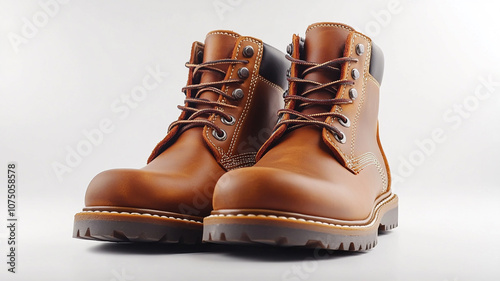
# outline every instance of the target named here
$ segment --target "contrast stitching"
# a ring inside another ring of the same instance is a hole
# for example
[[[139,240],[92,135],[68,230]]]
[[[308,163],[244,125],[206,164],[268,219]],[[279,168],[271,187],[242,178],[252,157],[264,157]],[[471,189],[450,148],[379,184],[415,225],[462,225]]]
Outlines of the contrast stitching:
[[[223,148],[214,143],[210,137],[208,128],[207,127],[205,134],[206,136],[209,141],[221,155],[221,158],[225,156],[226,154],[223,149]],[[238,118],[235,131],[234,130],[233,135],[231,138],[231,143],[229,148],[228,149],[227,154],[230,154],[231,149],[233,141],[234,140],[241,123],[241,118]],[[242,42],[246,41],[250,41],[254,42],[256,40],[248,39],[242,39],[238,45],[234,59],[237,59]],[[241,36],[236,36],[236,35],[225,32],[215,32],[209,34],[220,34],[232,36],[238,39]],[[236,65],[231,66],[231,73],[229,77],[233,76]],[[229,87],[225,87],[225,93],[227,94]],[[259,54],[260,52],[260,48],[261,46],[259,44]],[[221,99],[223,100],[221,101],[225,103],[225,99]],[[215,115],[212,119],[216,119]],[[255,66],[254,69],[253,73],[255,73]],[[257,45],[260,42],[256,42]],[[257,58],[255,63],[257,63]],[[252,78],[252,82],[253,80],[255,78]]]
[[[279,91],[284,91],[284,89],[278,85],[274,83],[271,82],[263,77],[259,75],[257,78],[258,79],[263,82],[273,87]]]
[[[362,94],[356,113],[353,124],[352,134],[351,149],[351,158],[355,157],[354,156],[354,145],[356,141],[356,136],[357,128],[359,117],[361,113],[361,109],[364,104],[364,103],[366,96],[367,76],[369,64],[369,60],[371,56],[371,43],[369,39],[364,36],[360,36],[363,38],[368,41],[367,44],[367,50],[364,64],[363,73],[363,83]],[[359,36],[361,35],[359,34],[354,34],[356,35],[352,37]]]
[[[235,38],[239,38],[240,36],[236,34],[232,33],[224,32],[210,32],[212,33],[208,33],[207,36],[207,37],[211,35],[225,35],[230,36]]]
[[[387,175],[384,171],[384,169],[377,158],[374,153],[368,152],[350,160],[349,161],[349,165],[357,174],[366,168],[371,165],[375,165],[379,174],[381,178],[381,190],[380,194],[384,193],[387,189],[388,182]]]
[[[350,161],[352,158],[347,157],[343,150],[332,140],[331,136],[329,131],[326,131],[326,136],[330,143],[331,144],[335,147],[338,153],[345,159],[346,159],[346,164],[347,162],[349,168],[351,168],[351,164]],[[351,56],[353,52],[354,45],[354,41],[357,34],[354,34],[351,39],[350,44],[349,56]],[[345,94],[346,89],[346,85],[342,85],[342,92],[339,98],[343,98]],[[352,64],[349,60],[347,67],[347,74],[348,76],[351,70],[351,64]],[[336,113],[340,113],[341,111],[341,107],[337,105],[334,107]],[[357,121],[355,118],[353,122],[354,126],[353,125],[354,129]],[[333,119],[332,117],[330,121],[331,123],[329,124],[333,124]],[[351,146],[351,148],[353,144],[353,140],[350,140]]]
[[[89,210],[86,210],[81,212],[82,213],[102,213],[119,214],[138,215],[143,216],[154,217],[158,217],[172,219],[184,221],[188,221],[198,223],[202,223],[202,221],[192,220],[190,219],[180,218],[168,216],[159,215],[146,213],[128,212],[107,211],[101,211],[99,210],[95,211]]]
[[[318,24],[316,25],[310,26],[306,31],[306,33],[315,28],[320,27],[332,27],[341,28],[350,31],[354,31],[354,30],[343,25],[335,24]]]
[[[235,128],[227,153],[232,154],[237,139],[243,123],[245,119],[252,101],[257,80],[257,66],[260,65],[262,54],[263,48],[262,43],[252,38],[243,39],[237,48],[236,53],[236,57],[239,53],[239,50],[243,42],[246,41],[252,42],[258,46],[258,52],[255,61],[253,69],[252,76],[248,92],[248,96],[247,101],[245,105],[238,121]],[[233,58],[236,59],[237,57]]]
[[[354,158],[350,160],[352,163],[352,169],[357,172],[361,171],[365,168],[373,164],[377,165],[376,164],[376,162],[378,162],[376,158],[372,152],[368,152],[364,154],[363,154],[358,157]]]
[[[344,225],[331,223],[321,222],[323,221],[310,220],[294,217],[289,217],[272,215],[256,214],[221,214],[211,215],[207,218],[222,217],[261,217],[285,220],[306,222],[324,225],[333,227],[356,228],[367,228],[373,226],[377,220],[380,214],[381,207],[387,204],[395,198],[394,194],[390,194],[392,195],[378,203],[375,207],[375,212],[372,216],[373,218],[368,224],[364,225]]]
[[[375,83],[378,88],[382,87],[381,86],[379,82],[370,74],[366,76],[368,77],[368,79]]]

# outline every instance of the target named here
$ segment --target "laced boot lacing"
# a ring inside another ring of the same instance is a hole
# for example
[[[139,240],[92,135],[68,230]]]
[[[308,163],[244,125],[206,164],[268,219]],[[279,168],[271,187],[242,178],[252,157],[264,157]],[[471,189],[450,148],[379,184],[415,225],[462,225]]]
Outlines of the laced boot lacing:
[[[229,79],[224,80],[187,85],[181,89],[186,95],[188,90],[197,90],[195,97],[187,97],[184,101],[189,106],[177,105],[178,108],[191,114],[186,120],[178,120],[172,123],[168,129],[169,131],[176,126],[182,126],[180,133],[192,127],[207,126],[213,129],[213,136],[219,139],[226,139],[226,132],[215,124],[207,119],[195,119],[204,115],[216,114],[220,116],[223,123],[230,124],[234,124],[236,118],[216,108],[236,108],[237,106],[217,101],[211,101],[207,99],[200,98],[202,92],[211,91],[222,96],[228,100],[235,101],[241,97],[226,94],[221,90],[222,86],[230,84],[242,84],[245,79]],[[193,69],[193,77],[204,72],[216,72],[226,76],[226,72],[214,66],[223,65],[242,64],[246,64],[250,61],[245,60],[225,59],[221,59],[198,64],[186,63],[185,66],[190,69]],[[197,104],[211,106],[208,108],[196,108]]]
[[[335,97],[338,90],[338,85],[354,85],[354,80],[338,80],[326,83],[321,83],[303,78],[307,74],[319,70],[324,70],[340,72],[340,68],[331,65],[340,65],[347,62],[357,62],[358,59],[347,57],[338,58],[322,63],[310,62],[294,58],[286,54],[286,58],[297,65],[310,66],[295,77],[289,77],[287,81],[302,84],[311,84],[316,86],[295,95],[289,95],[285,93],[285,102],[293,100],[300,103],[293,109],[280,109],[277,114],[290,114],[291,118],[286,120],[280,119],[275,128],[283,124],[288,124],[293,126],[288,126],[287,130],[293,130],[308,125],[313,125],[328,129],[333,132],[336,140],[343,143],[347,140],[344,133],[337,128],[329,124],[324,121],[320,121],[314,118],[321,117],[326,117],[330,116],[338,119],[340,124],[348,128],[350,124],[349,120],[345,115],[335,112],[324,112],[312,114],[305,114],[301,112],[306,106],[323,105],[327,105],[331,108],[335,105],[351,104],[353,101],[350,99],[340,99],[336,98],[330,99],[322,99],[308,98],[307,95],[319,90],[324,90],[330,92]]]

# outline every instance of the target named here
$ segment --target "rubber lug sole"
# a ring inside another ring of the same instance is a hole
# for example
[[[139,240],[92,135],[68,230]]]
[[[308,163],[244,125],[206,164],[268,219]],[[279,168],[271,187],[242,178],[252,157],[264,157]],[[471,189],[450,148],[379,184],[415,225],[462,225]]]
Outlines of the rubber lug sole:
[[[109,211],[85,211],[76,214],[74,223],[73,238],[93,240],[117,242],[146,242],[169,243],[196,244],[201,242],[203,225],[200,217],[199,221],[191,219],[187,219],[181,215],[177,217],[171,214],[167,216],[154,215],[146,213],[111,212]]]
[[[379,231],[385,231],[398,227],[398,197],[393,194],[375,206],[372,217],[369,221],[364,224],[355,225],[351,224],[339,224],[324,222],[329,219],[307,220],[292,215],[286,216],[281,212],[274,215],[269,209],[264,215],[262,210],[245,210],[239,213],[237,212],[221,214],[221,210],[204,219],[203,242],[209,242],[227,244],[265,244],[279,246],[298,246],[302,247],[349,251],[363,251],[368,250],[376,246]]]

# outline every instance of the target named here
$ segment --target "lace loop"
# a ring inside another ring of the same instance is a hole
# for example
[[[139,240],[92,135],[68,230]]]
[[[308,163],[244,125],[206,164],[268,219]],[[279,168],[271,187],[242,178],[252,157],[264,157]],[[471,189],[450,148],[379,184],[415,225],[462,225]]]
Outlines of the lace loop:
[[[337,118],[343,127],[348,127],[350,123],[349,119],[343,114],[336,112],[326,112],[307,114],[302,112],[305,107],[317,105],[326,106],[344,105],[353,103],[352,99],[335,98],[325,99],[321,99],[306,97],[310,94],[319,91],[325,91],[331,94],[335,97],[337,93],[339,85],[353,85],[356,83],[352,80],[337,80],[326,83],[323,83],[303,78],[308,74],[318,70],[323,70],[340,72],[340,65],[347,62],[358,62],[357,58],[344,57],[338,58],[322,63],[311,62],[294,58],[286,54],[286,58],[295,64],[307,67],[301,74],[288,78],[289,83],[306,84],[313,85],[308,89],[295,95],[288,94],[284,97],[285,102],[293,101],[297,102],[294,109],[287,108],[279,110],[278,113],[281,116],[287,114],[291,117],[287,119],[280,118],[278,123],[276,124],[275,129],[284,124],[288,125],[286,130],[292,130],[309,125],[313,125],[330,130],[334,135],[336,140],[342,143],[346,141],[344,133],[337,128],[325,122],[327,117]],[[316,119],[319,117],[325,117],[323,121]]]
[[[236,101],[237,99],[231,95],[229,95],[220,89],[225,85],[232,84],[241,84],[245,81],[242,79],[230,79],[224,80],[187,85],[181,89],[185,93],[192,90],[197,90],[195,97],[187,97],[184,101],[185,105],[177,105],[179,109],[191,114],[187,119],[174,121],[169,127],[168,131],[177,126],[181,127],[180,132],[183,132],[188,129],[194,127],[207,126],[213,129],[215,134],[222,136],[226,132],[212,122],[206,119],[197,118],[206,115],[215,114],[226,120],[230,120],[234,118],[230,115],[217,108],[236,108],[237,106],[216,101],[211,101],[200,97],[203,92],[211,91],[231,101]],[[226,77],[226,72],[216,67],[222,65],[247,64],[248,60],[225,59],[221,59],[198,64],[188,63],[184,64],[188,69],[193,69],[192,73],[193,77],[204,72],[214,72]],[[210,106],[207,108],[197,108],[198,105]]]

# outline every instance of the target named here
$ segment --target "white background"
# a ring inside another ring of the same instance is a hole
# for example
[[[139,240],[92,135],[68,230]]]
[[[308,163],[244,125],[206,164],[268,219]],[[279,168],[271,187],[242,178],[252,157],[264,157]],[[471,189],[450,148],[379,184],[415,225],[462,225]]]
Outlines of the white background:
[[[2,0],[0,6],[0,171],[0,249],[0,280],[9,280],[283,280],[498,280],[500,259],[500,185],[498,175],[500,152],[500,57],[498,53],[500,42],[499,8],[490,1],[315,1],[244,1],[240,0],[192,1],[62,1],[46,12],[39,3],[52,2]],[[382,141],[396,180],[392,186],[400,198],[400,227],[379,238],[378,247],[364,254],[320,253],[290,249],[207,247],[147,247],[109,244],[72,239],[73,215],[82,208],[85,189],[94,175],[105,169],[143,166],[153,147],[165,134],[167,127],[180,114],[176,107],[184,98],[180,90],[187,78],[186,63],[192,41],[203,41],[207,31],[225,29],[256,37],[284,51],[294,32],[303,35],[308,25],[320,21],[344,22],[371,36],[384,52],[386,64],[379,117]],[[6,206],[6,169],[10,160],[18,163],[18,274],[7,273],[7,252]],[[68,165],[67,154],[86,139],[83,131],[95,130],[104,119],[111,120],[113,131],[104,135],[81,160],[58,178],[52,165]],[[112,109],[148,76],[148,68],[157,68],[168,75],[125,115]],[[26,34],[26,20],[36,27]],[[12,40],[21,36],[25,39],[20,43]],[[432,135],[440,133],[440,137],[431,141]]]

